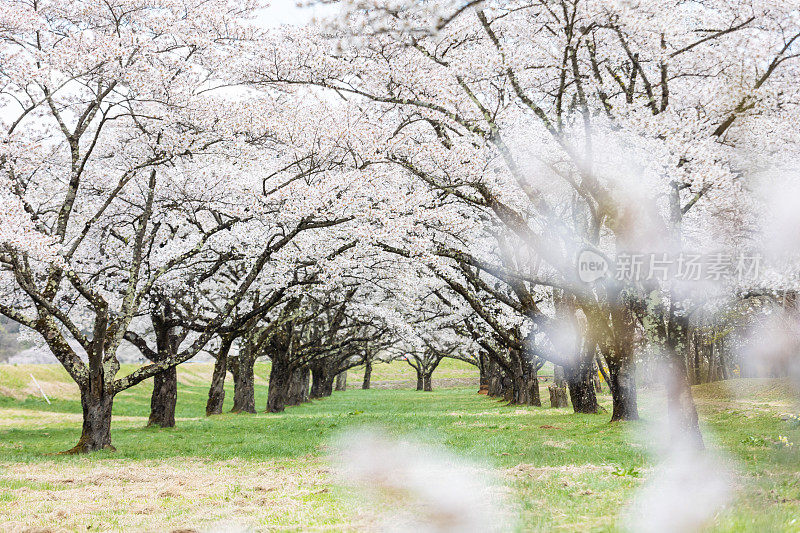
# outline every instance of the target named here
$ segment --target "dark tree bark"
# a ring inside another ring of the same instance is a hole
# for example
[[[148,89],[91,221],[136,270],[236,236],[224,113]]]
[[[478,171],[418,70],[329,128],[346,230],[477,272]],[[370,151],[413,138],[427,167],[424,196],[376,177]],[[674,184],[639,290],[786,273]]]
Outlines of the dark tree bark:
[[[567,380],[570,396],[573,407],[574,413],[582,413],[597,414],[599,411],[599,406],[597,402],[592,376],[587,372],[580,370],[568,373],[569,378]]]
[[[111,443],[110,427],[112,417],[113,395],[101,390],[94,393],[88,388],[85,390],[81,389],[81,402],[83,414],[83,420],[81,436],[76,446],[64,453],[69,454],[77,454],[88,453],[105,449],[110,450],[115,450]]]
[[[188,332],[184,330],[181,334],[170,322],[173,317],[173,311],[170,303],[157,299],[158,306],[151,313],[151,319],[155,335],[156,345],[156,351],[149,350],[145,341],[132,334],[128,337],[151,362],[158,363],[170,360],[178,353],[181,343],[185,338]],[[151,410],[147,426],[154,426],[166,428],[175,427],[175,411],[177,400],[177,368],[172,367],[153,376],[153,389],[151,397]]]
[[[699,425],[698,417],[686,371],[683,361],[673,361],[671,368],[671,375],[668,379],[667,395],[668,401],[668,412],[671,428],[671,441],[673,445],[680,445],[694,449],[701,450],[705,448]]]
[[[588,315],[591,323],[592,318],[600,320],[595,327],[595,331],[603,331],[604,327],[608,327],[611,332],[598,338],[598,345],[600,352],[608,367],[608,382],[611,390],[613,407],[611,421],[639,420],[638,404],[635,374],[635,363],[633,351],[634,342],[635,322],[632,307],[620,290],[616,294],[610,296],[610,301],[614,303],[610,310],[611,323],[609,325],[604,313],[595,312]]]
[[[227,373],[228,354],[232,343],[232,338],[228,337],[222,339],[222,343],[219,351],[216,357],[215,365],[209,390],[209,395],[206,408],[206,416],[222,414],[225,395],[224,385]]]
[[[635,367],[633,363],[624,359],[612,358],[607,358],[611,383],[613,409],[611,421],[639,420],[638,412],[637,393],[635,378]]]
[[[478,357],[479,381],[479,387],[482,391],[484,388],[488,388],[489,382],[489,377],[487,369],[488,363],[488,356],[484,353],[480,353]]]
[[[256,412],[255,405],[255,385],[254,366],[258,354],[257,351],[258,347],[254,335],[256,332],[251,330],[242,341],[242,345],[237,357],[229,359],[228,363],[234,380],[234,395],[232,413],[248,413],[253,414]]]
[[[294,370],[291,374],[286,397],[286,406],[295,406],[308,401],[309,397],[310,373],[308,367],[303,367]]]
[[[255,413],[255,394],[254,369],[255,359],[247,357],[242,360],[242,353],[238,362],[234,376],[234,404],[231,412],[236,413]]]
[[[567,394],[566,388],[557,387],[554,384],[547,388],[549,392],[551,408],[563,408],[567,407],[568,403]]]
[[[362,390],[366,390],[370,389],[371,384],[372,364],[372,360],[368,360],[365,364],[364,376],[362,383]]]
[[[696,330],[693,332],[692,339],[693,359],[692,368],[693,384],[698,384],[702,383],[701,364],[700,345],[702,341],[702,334]]]
[[[581,354],[580,360],[575,364],[564,367],[565,378],[568,386],[573,407],[574,413],[586,413],[595,414],[599,412],[599,407],[594,386],[594,347],[585,346]]]
[[[274,413],[284,412],[286,406],[292,375],[291,371],[285,357],[274,354],[271,357],[272,361],[269,382],[267,406],[267,412]]]
[[[423,385],[423,391],[426,391],[431,392],[432,390],[432,375],[429,373],[425,373],[422,375]]]
[[[541,402],[538,379],[535,371],[531,374],[527,374],[515,375],[512,380],[511,399],[508,401],[513,404],[524,405],[541,406]]]
[[[154,389],[151,398],[151,409],[148,422],[148,426],[156,426],[166,428],[175,426],[175,413],[177,398],[177,370],[175,366],[154,376]]]
[[[503,397],[505,393],[505,388],[506,376],[503,370],[500,366],[494,359],[490,359],[487,368],[487,374],[488,388],[487,395],[493,397]]]
[[[533,363],[525,357],[525,354],[518,350],[511,349],[510,352],[512,362],[511,391],[509,402],[513,404],[526,405],[541,406],[541,403],[537,370]]]
[[[416,390],[421,391],[432,391],[432,375],[445,355],[436,352],[432,349],[426,349],[422,355],[417,353],[413,354],[405,361],[416,371],[417,379]]]
[[[310,398],[317,399],[332,396],[334,381],[335,376],[327,361],[315,361],[310,365],[312,380],[310,394]]]
[[[347,372],[346,370],[336,375],[335,382],[335,391],[346,391],[347,385]]]

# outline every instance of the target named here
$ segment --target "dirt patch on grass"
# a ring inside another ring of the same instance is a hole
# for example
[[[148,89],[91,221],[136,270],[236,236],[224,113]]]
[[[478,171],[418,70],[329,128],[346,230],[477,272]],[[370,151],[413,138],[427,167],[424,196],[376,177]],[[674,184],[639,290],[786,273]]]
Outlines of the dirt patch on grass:
[[[571,440],[562,440],[558,441],[550,440],[545,440],[542,444],[549,447],[563,449],[570,449],[575,442]]]
[[[599,473],[603,472],[608,473],[613,472],[616,468],[612,465],[596,465],[592,464],[551,466],[538,466],[522,463],[505,470],[504,473],[507,477],[516,478],[532,478],[540,479],[551,476],[560,475],[574,476],[591,473]]]
[[[89,524],[100,530],[172,531],[178,529],[205,530],[217,524],[238,525],[240,529],[268,525],[275,527],[299,527],[304,525],[298,518],[342,516],[331,507],[336,505],[330,494],[330,471],[319,459],[305,457],[289,461],[251,462],[239,460],[212,462],[196,460],[147,461],[143,462],[79,460],[75,463],[3,464],[0,478],[6,486],[19,487],[5,490],[7,499],[3,515],[4,531],[22,531],[30,527],[45,527],[57,530],[85,530]]]

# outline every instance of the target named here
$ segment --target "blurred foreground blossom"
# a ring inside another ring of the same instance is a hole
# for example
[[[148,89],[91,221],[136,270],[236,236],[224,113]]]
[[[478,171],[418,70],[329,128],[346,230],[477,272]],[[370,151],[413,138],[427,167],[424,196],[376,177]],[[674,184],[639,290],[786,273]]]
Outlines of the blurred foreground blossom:
[[[649,480],[642,488],[634,500],[626,524],[628,531],[654,533],[674,533],[700,531],[733,497],[733,476],[731,470],[720,460],[707,451],[699,452],[688,447],[679,446],[665,457],[651,475]]]
[[[356,490],[360,499],[380,514],[380,531],[444,532],[505,531],[514,528],[510,519],[512,514],[503,500],[500,487],[488,469],[427,445],[409,440],[397,440],[373,431],[363,431],[346,434],[338,441],[333,459],[341,481]]]
[[[767,314],[758,317],[751,323],[741,350],[741,358],[750,375],[764,375],[787,376],[791,379],[796,395],[800,389],[800,313],[795,309],[786,309],[778,308]]]

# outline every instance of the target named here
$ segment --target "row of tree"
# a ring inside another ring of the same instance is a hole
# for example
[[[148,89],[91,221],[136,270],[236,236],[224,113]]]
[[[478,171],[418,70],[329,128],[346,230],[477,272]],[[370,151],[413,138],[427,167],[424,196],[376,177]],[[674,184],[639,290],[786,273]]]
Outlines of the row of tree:
[[[728,377],[748,363],[798,377],[797,224],[798,179],[787,170],[797,151],[799,21],[793,7],[766,0],[608,2],[597,0],[395,2],[367,0],[341,2],[335,21],[299,27],[263,28],[256,2],[220,0],[13,0],[0,11],[0,170],[0,313],[38,334],[79,386],[84,415],[82,436],[73,452],[87,452],[111,446],[110,423],[115,394],[154,377],[153,423],[170,425],[176,389],[175,367],[205,350],[217,359],[206,412],[220,413],[227,371],[235,378],[234,411],[255,411],[253,364],[262,355],[272,360],[267,410],[277,412],[310,396],[325,396],[342,370],[385,351],[408,354],[424,390],[442,356],[474,360],[511,402],[539,405],[538,373],[545,361],[559,367],[576,412],[596,413],[595,369],[603,372],[613,397],[612,421],[637,419],[637,364],[659,360],[676,442],[703,447],[689,384],[696,379]],[[122,376],[117,352],[131,342],[150,362]],[[770,260],[758,271],[744,265],[752,257]]]

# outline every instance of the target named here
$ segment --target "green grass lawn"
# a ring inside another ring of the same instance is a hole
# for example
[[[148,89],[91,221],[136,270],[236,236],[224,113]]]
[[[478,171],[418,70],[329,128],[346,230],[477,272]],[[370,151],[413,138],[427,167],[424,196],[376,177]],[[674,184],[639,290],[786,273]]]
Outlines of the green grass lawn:
[[[344,431],[363,426],[378,427],[397,437],[409,435],[495,469],[519,518],[519,530],[607,531],[617,529],[626,505],[653,470],[646,440],[657,432],[655,422],[663,402],[658,392],[642,392],[643,422],[609,425],[607,415],[576,415],[567,410],[511,406],[475,393],[475,388],[443,388],[427,393],[405,390],[350,390],[276,414],[203,416],[211,365],[187,365],[181,369],[176,429],[145,429],[151,384],[145,383],[116,397],[112,438],[117,450],[84,457],[49,455],[72,447],[80,434],[80,401],[58,367],[0,367],[0,518],[6,531],[30,526],[69,530],[147,530],[204,529],[221,521],[256,528],[357,530],[370,525],[369,510],[360,508],[336,485],[326,458],[331,440]],[[733,384],[744,396],[734,397],[719,383],[694,388],[710,448],[723,452],[738,471],[736,501],[716,517],[710,527],[715,531],[800,531],[800,434],[779,416],[798,411],[783,383],[766,380],[738,380]],[[375,366],[374,381],[402,381],[413,375],[397,364]],[[475,370],[456,362],[448,362],[437,377],[463,378]],[[258,365],[257,401],[260,410],[265,405],[267,365]],[[52,397],[50,406],[42,400],[27,373],[32,370]],[[775,444],[780,434],[795,442],[793,451]],[[352,374],[350,385],[361,384]]]

